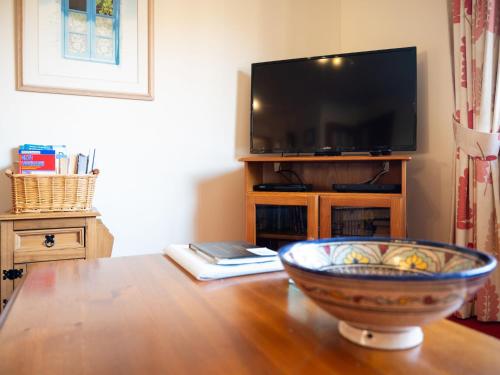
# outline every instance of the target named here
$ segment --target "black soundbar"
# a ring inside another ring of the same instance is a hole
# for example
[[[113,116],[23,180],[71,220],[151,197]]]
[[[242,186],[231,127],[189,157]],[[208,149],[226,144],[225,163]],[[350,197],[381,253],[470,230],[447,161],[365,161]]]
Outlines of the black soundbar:
[[[312,191],[312,184],[295,184],[273,183],[264,183],[262,184],[258,184],[253,186],[253,191],[266,191],[287,192],[301,192]]]
[[[341,192],[345,192],[362,193],[360,192],[369,193],[394,193],[396,194],[401,193],[401,184],[333,184],[332,187],[334,191]]]

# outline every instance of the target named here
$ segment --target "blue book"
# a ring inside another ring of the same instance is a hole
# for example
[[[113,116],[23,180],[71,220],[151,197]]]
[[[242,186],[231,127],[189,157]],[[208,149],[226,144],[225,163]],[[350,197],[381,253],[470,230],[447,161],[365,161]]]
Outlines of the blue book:
[[[55,150],[49,150],[51,149],[43,150],[23,150],[19,149],[18,154],[40,154],[51,155],[55,155]]]
[[[27,151],[34,150],[32,151],[43,150],[53,150],[53,146],[49,145],[44,145],[28,144],[24,144],[19,147],[20,150]]]

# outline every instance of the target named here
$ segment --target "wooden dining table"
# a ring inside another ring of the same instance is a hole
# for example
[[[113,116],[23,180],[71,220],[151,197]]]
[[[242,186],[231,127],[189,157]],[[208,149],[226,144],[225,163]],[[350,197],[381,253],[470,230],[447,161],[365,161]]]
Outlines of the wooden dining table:
[[[197,281],[166,256],[158,254],[86,261],[78,260],[41,264],[31,269],[23,283],[16,290],[0,318],[0,374],[315,374],[447,374],[460,375],[500,374],[500,340],[443,319],[424,328],[424,343],[410,350],[387,351],[364,348],[348,341],[339,335],[335,318],[319,308],[290,283],[286,273],[279,272],[209,281]]]

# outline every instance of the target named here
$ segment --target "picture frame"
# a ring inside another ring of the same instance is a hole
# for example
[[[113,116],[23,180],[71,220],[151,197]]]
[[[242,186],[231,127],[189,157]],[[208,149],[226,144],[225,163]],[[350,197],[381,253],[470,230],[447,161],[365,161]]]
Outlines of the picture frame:
[[[16,90],[32,92],[144,100],[154,100],[154,0],[15,0]]]

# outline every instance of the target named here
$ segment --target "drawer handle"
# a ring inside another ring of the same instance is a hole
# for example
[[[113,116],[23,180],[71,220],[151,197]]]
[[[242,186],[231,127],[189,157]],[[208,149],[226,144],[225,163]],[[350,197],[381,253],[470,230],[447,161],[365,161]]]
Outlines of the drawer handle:
[[[4,270],[3,271],[3,280],[14,280],[18,278],[22,278],[23,276],[23,269],[16,269],[12,268],[14,269]]]
[[[53,235],[46,235],[45,238],[44,245],[49,248],[53,247],[55,244],[55,236]]]

